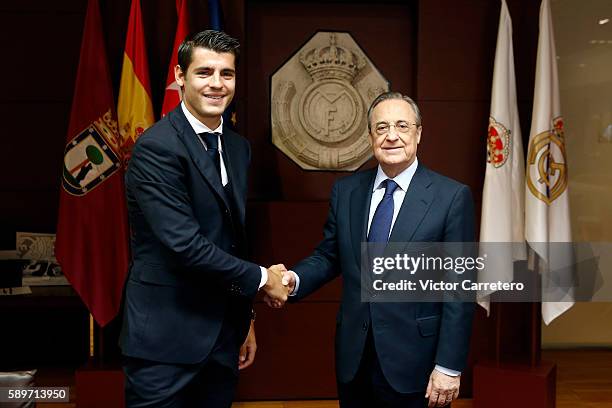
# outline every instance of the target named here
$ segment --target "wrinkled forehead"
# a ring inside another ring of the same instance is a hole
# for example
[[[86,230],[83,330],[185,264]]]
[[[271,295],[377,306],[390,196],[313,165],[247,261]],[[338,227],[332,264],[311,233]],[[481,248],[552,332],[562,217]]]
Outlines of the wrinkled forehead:
[[[410,122],[414,122],[416,119],[416,115],[413,109],[409,103],[401,99],[389,99],[381,102],[372,110],[372,124],[380,122],[394,122],[402,120]]]

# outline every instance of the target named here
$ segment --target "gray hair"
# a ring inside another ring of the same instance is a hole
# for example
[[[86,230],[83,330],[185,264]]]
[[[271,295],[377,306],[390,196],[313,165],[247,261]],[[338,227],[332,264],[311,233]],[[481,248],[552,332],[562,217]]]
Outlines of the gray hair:
[[[382,102],[386,100],[402,100],[406,102],[410,105],[414,112],[416,117],[416,125],[421,126],[422,122],[422,118],[418,107],[414,100],[407,96],[399,92],[388,91],[379,95],[372,103],[368,110],[367,114],[368,126],[368,130],[371,130],[371,119],[372,113],[375,107]]]

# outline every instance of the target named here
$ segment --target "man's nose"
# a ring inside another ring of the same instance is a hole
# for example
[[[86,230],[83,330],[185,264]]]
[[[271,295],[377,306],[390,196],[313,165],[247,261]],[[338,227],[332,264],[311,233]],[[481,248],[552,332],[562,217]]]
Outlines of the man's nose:
[[[219,73],[215,73],[211,76],[209,85],[212,87],[219,88],[222,86],[222,79],[220,74]]]
[[[388,141],[393,142],[399,139],[399,135],[394,125],[389,129],[386,139]]]

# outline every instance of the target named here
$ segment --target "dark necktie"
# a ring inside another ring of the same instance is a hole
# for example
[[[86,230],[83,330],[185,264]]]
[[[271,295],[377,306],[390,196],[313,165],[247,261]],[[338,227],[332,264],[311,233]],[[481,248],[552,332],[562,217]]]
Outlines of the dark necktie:
[[[218,145],[218,134],[209,132],[205,132],[198,135],[203,139],[207,148],[207,153],[213,162],[219,176],[219,180],[221,180],[221,176],[220,161]]]
[[[368,242],[379,242],[386,243],[388,240],[391,228],[392,220],[393,220],[394,206],[393,194],[398,185],[395,181],[388,179],[383,182],[385,185],[385,192],[383,197],[376,210],[371,223],[368,238]]]

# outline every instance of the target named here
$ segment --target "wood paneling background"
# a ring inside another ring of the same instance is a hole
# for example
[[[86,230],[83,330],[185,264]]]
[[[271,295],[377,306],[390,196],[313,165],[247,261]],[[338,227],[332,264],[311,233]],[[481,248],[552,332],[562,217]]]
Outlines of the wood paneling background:
[[[347,173],[303,171],[270,143],[269,76],[317,30],[349,31],[395,89],[413,96],[422,109],[424,128],[418,156],[422,164],[471,186],[479,213],[484,170],[486,133],[499,9],[498,1],[482,0],[345,1],[286,1],[226,0],[222,3],[227,31],[241,40],[243,49],[238,71],[237,113],[239,131],[252,141],[253,152],[248,219],[254,260],[263,264],[283,262],[290,266],[311,251],[321,237],[332,183]],[[4,83],[0,101],[0,120],[3,136],[0,141],[0,249],[13,249],[15,230],[55,232],[61,164],[86,6],[86,0],[55,2],[32,0],[0,4],[1,47],[5,62],[0,68]],[[242,375],[239,392],[241,398],[323,398],[336,396],[333,369],[333,335],[340,282],[334,282],[304,302],[277,312],[257,304],[259,349],[256,364]],[[514,27],[514,44],[520,114],[524,139],[529,128],[537,38],[539,1],[508,0]],[[142,2],[155,111],[159,113],[176,22],[175,0],[147,0]],[[124,0],[100,0],[114,90],[117,95],[130,1]],[[504,309],[504,349],[508,358],[523,358],[528,347],[529,325],[524,323],[527,308],[512,304]],[[493,355],[494,320],[477,311],[470,362]],[[206,0],[190,0],[192,27],[197,30],[207,28]],[[82,318],[47,313],[41,309],[40,318],[74,323],[66,336],[88,329]],[[62,346],[58,341],[54,354],[86,359],[82,349]],[[9,344],[21,344],[24,353],[34,342],[28,333],[11,333],[22,338]],[[109,329],[107,343],[111,352],[118,327]],[[8,316],[21,311],[0,312],[0,325],[9,321]],[[470,371],[464,377],[465,396],[470,390]]]

